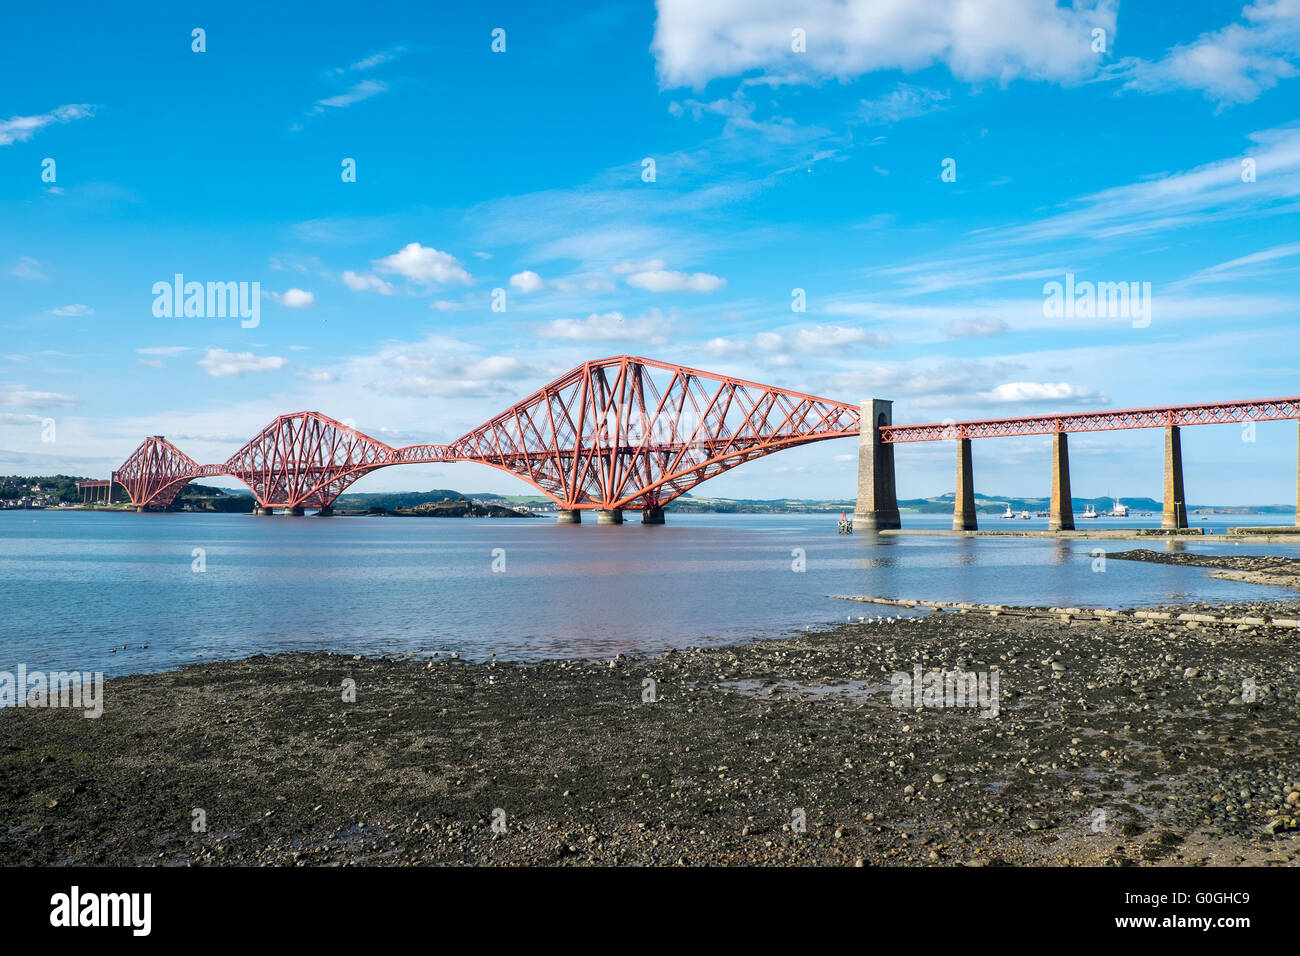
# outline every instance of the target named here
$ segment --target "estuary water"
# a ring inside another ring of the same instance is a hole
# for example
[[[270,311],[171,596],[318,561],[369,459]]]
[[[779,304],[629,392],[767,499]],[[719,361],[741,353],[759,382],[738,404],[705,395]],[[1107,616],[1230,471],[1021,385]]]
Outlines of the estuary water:
[[[668,515],[668,525],[643,527],[634,512],[625,526],[557,526],[552,519],[469,519],[366,517],[301,518],[236,515],[5,511],[0,512],[0,670],[100,670],[109,675],[170,669],[189,663],[292,650],[324,649],[355,654],[459,654],[465,658],[603,657],[765,637],[893,610],[831,599],[836,594],[1021,604],[1129,606],[1198,600],[1254,600],[1292,597],[1289,590],[1218,580],[1199,569],[1115,560],[1097,572],[1091,551],[1168,547],[1208,553],[1293,553],[1290,546],[1194,542],[1060,541],[1043,539],[838,535],[835,515]],[[1232,524],[1292,523],[1289,517],[1234,516],[1196,523],[1215,531]],[[950,515],[904,516],[908,528],[950,528]],[[983,528],[1016,530],[1045,526],[1045,521],[1001,521],[980,516]],[[1156,518],[1090,522],[1089,527],[1159,523]]]

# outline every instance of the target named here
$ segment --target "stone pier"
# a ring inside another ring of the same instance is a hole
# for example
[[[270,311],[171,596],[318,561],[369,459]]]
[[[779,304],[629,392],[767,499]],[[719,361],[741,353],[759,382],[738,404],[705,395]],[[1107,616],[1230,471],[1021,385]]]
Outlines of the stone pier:
[[[871,399],[861,402],[857,501],[854,514],[854,529],[861,531],[871,531],[901,528],[901,522],[897,503],[893,446],[882,442],[879,427],[892,424],[892,400]]]
[[[582,524],[582,514],[580,509],[559,509],[557,512],[557,524]]]
[[[326,517],[335,515],[332,506],[328,505],[318,509],[315,516],[320,517]]]
[[[1188,528],[1183,482],[1180,430],[1179,426],[1167,426],[1165,433],[1163,509],[1161,528],[1166,529]]]
[[[619,525],[623,524],[623,513],[621,509],[597,509],[597,525]]]
[[[665,516],[663,508],[647,508],[642,511],[641,523],[644,525],[661,525],[665,524]]]
[[[1075,530],[1070,484],[1067,433],[1058,432],[1053,435],[1052,456],[1052,475],[1048,525],[1049,531]]]
[[[977,530],[977,516],[974,497],[971,439],[963,436],[957,440],[957,468],[953,523],[953,530],[960,531]]]
[[[305,516],[305,508],[302,506],[291,506],[285,508],[284,514],[287,516]]]

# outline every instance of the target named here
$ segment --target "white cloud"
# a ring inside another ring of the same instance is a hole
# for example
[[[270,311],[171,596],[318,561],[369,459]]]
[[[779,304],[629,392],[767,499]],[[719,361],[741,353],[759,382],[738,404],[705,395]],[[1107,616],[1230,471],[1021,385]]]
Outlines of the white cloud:
[[[0,146],[29,141],[35,133],[52,124],[62,124],[89,117],[93,115],[95,107],[89,104],[71,104],[58,107],[49,113],[31,116],[14,116],[7,120],[0,121]]]
[[[73,304],[69,305],[56,307],[49,310],[50,314],[62,317],[69,317],[90,315],[94,313],[94,309],[84,304]]]
[[[720,337],[716,337],[704,343],[701,347],[703,351],[716,358],[723,358],[746,355],[749,351],[749,347],[744,343]]]
[[[58,393],[32,390],[22,384],[0,384],[0,405],[12,407],[29,408],[72,407],[80,403],[74,396]]]
[[[1105,403],[1109,400],[1097,391],[1063,382],[1051,383],[1025,382],[1021,381],[1001,384],[992,389],[987,396],[990,401],[1001,403],[1027,403],[1047,401],[1073,403]]]
[[[277,356],[257,356],[250,352],[235,353],[219,348],[207,348],[202,358],[196,363],[213,377],[238,377],[248,373],[255,373],[281,369],[287,364],[287,360]]]
[[[1008,331],[1009,327],[1005,321],[995,318],[969,318],[965,319],[955,319],[945,325],[942,329],[944,335],[951,338],[974,338],[995,336]]]
[[[343,93],[318,100],[310,115],[317,115],[328,109],[344,108],[378,95],[388,90],[388,85],[382,81],[367,79],[359,82]]]
[[[11,425],[38,425],[43,424],[44,420],[41,416],[26,414],[0,413],[0,424]]]
[[[887,95],[871,100],[862,100],[856,114],[869,124],[887,124],[922,115],[942,108],[949,95],[945,93],[905,83],[901,83]]]
[[[430,308],[436,311],[459,311],[465,308],[464,303],[459,302],[452,300],[435,300],[430,303]]]
[[[395,254],[373,261],[376,271],[387,274],[399,274],[410,280],[425,284],[472,283],[473,279],[454,256],[430,247],[425,247],[416,241],[408,244]]]
[[[364,291],[368,290],[377,292],[382,295],[393,295],[395,291],[391,283],[372,274],[359,274],[350,270],[342,272],[342,280],[347,287],[354,291]]]
[[[512,383],[544,376],[543,371],[513,356],[495,355],[480,358],[463,354],[461,345],[451,340],[432,337],[422,341],[385,347],[374,359],[384,375],[367,386],[374,391],[403,397],[424,398],[465,398],[514,394],[519,390]]]
[[[539,290],[544,287],[544,282],[537,273],[529,270],[525,270],[511,276],[509,280],[509,285],[525,295]]]
[[[862,329],[830,325],[818,325],[800,329],[789,340],[790,347],[799,352],[808,353],[832,352],[859,344],[869,344],[880,347],[888,346],[891,342],[887,336],[872,333]]]
[[[146,355],[170,357],[174,357],[188,350],[188,347],[180,346],[167,346],[163,347],[149,347],[136,349],[137,354]]]
[[[1228,281],[1239,281],[1244,278],[1254,278],[1274,272],[1265,264],[1300,255],[1300,243],[1290,243],[1276,246],[1227,261],[1201,270],[1184,280],[1183,284],[1187,285]]]
[[[1091,49],[1091,29],[1101,27],[1114,38],[1116,15],[1114,0],[1079,0],[1070,7],[1059,7],[1054,0],[1000,0],[995,9],[969,0],[928,0],[924,3],[886,2],[879,0],[770,0],[758,5],[749,0],[661,0],[652,47],[663,87],[703,86],[713,79],[761,70],[810,80],[828,76],[843,80],[879,70],[919,70],[936,63],[945,64],[955,76],[965,80],[1007,82],[1019,78],[1066,82],[1081,81],[1096,72],[1101,60]],[[806,53],[792,52],[792,28],[806,30]]]
[[[628,285],[654,292],[688,292],[707,293],[717,291],[725,285],[726,280],[715,275],[704,273],[689,273],[659,269],[633,273],[625,279]]]
[[[1300,3],[1295,0],[1260,0],[1241,9],[1245,23],[1232,23],[1220,30],[1202,35],[1193,42],[1172,47],[1160,60],[1150,61],[1131,58],[1120,63],[1115,70],[1125,78],[1125,87],[1145,92],[1159,92],[1175,89],[1199,90],[1208,98],[1222,106],[1252,102],[1283,79],[1300,75],[1294,62],[1300,57]]]
[[[41,263],[35,258],[23,256],[11,271],[11,275],[19,278],[31,280],[46,280],[47,278],[43,271]]]
[[[305,308],[314,305],[316,301],[313,293],[297,288],[290,288],[278,297],[277,301],[286,307],[293,308]]]
[[[610,271],[615,274],[625,275],[630,273],[663,270],[666,266],[665,260],[656,258],[640,262],[626,261],[611,267]]]
[[[650,344],[661,345],[666,343],[674,323],[671,317],[665,317],[655,309],[650,315],[634,318],[628,318],[616,311],[601,314],[593,313],[584,320],[566,318],[553,321],[539,328],[537,333],[540,338],[587,342],[636,341]]]

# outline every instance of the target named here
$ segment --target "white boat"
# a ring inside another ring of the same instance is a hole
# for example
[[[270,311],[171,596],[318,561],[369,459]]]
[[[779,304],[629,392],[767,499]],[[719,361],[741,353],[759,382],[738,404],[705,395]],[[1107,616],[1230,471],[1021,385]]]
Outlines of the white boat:
[[[1112,499],[1113,505],[1107,516],[1124,518],[1129,516],[1129,510],[1127,506],[1122,503],[1117,499]]]
[[[1016,517],[1015,513],[1012,511],[1011,506],[1007,503],[1006,510],[1003,514],[999,516],[1002,519],[1015,519]]]
[[[1020,520],[1029,520],[1031,517],[1030,513],[1026,510],[1021,510],[1017,516]]]
[[[1092,504],[1089,504],[1083,513],[1078,516],[1081,519],[1096,519],[1100,517]]]

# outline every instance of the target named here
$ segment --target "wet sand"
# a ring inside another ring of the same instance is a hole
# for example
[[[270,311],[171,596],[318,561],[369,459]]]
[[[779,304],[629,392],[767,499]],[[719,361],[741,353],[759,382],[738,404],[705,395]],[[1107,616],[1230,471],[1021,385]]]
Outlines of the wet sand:
[[[1137,620],[1081,621],[939,612],[890,620],[880,608],[847,604],[855,623],[756,643],[629,660],[515,664],[366,659],[324,654],[266,656],[109,680],[102,719],[59,710],[0,711],[0,863],[9,864],[873,864],[1294,864],[1300,857],[1300,680],[1295,629],[1185,626]],[[984,718],[972,707],[894,707],[891,676],[918,666],[999,675],[999,714]],[[1295,617],[1296,604],[1234,605],[1236,611]],[[356,681],[355,703],[343,700],[344,680]],[[200,809],[207,829],[194,832]]]

